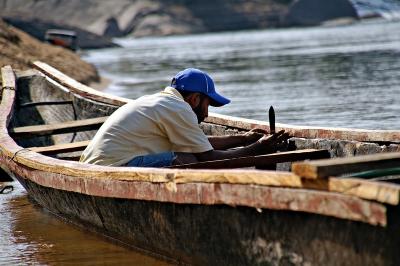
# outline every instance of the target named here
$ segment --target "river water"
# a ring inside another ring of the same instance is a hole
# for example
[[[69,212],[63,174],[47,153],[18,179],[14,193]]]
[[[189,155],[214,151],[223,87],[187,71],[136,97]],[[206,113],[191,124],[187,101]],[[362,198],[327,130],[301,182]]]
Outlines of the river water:
[[[233,101],[226,107],[210,109],[211,111],[231,115],[266,120],[268,106],[274,105],[277,115],[277,122],[304,125],[368,128],[373,129],[400,129],[400,21],[373,21],[338,27],[321,27],[302,29],[285,29],[179,36],[162,38],[124,39],[117,40],[123,47],[119,48],[85,52],[84,58],[98,66],[101,75],[111,79],[111,86],[104,91],[117,95],[134,98],[161,90],[178,70],[188,67],[196,67],[208,71],[215,79],[218,89]],[[148,257],[67,223],[31,203],[22,187],[14,181],[15,190],[9,194],[0,194],[0,265],[165,265],[164,262]]]
[[[7,194],[0,194],[0,265],[131,265],[158,266],[169,265],[167,263],[142,254],[127,247],[113,242],[93,233],[89,232],[70,224],[63,220],[44,210],[30,201],[24,188],[16,182],[8,183],[14,186],[14,191]],[[6,183],[0,183],[0,187]]]
[[[263,120],[267,120],[267,110],[271,104],[275,107],[278,122],[287,124],[371,129],[400,129],[400,21],[374,20],[341,27],[321,27],[250,31],[139,39],[121,39],[117,41],[124,47],[90,52],[84,58],[98,67],[100,74],[111,79],[112,83],[106,92],[125,97],[136,98],[142,95],[157,92],[167,85],[176,72],[187,67],[195,67],[207,71],[215,80],[218,90],[231,99],[233,103],[221,108],[211,108],[210,111],[230,115]]]

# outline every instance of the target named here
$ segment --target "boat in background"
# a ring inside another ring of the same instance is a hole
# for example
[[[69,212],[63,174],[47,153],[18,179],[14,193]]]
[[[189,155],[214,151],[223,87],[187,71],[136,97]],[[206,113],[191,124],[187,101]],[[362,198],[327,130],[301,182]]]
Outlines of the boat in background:
[[[45,41],[51,44],[72,50],[73,51],[77,51],[78,49],[78,41],[76,33],[74,31],[57,29],[50,29],[45,31]]]
[[[86,228],[116,239],[150,254],[176,262],[198,265],[263,265],[267,264],[382,265],[399,264],[398,248],[400,240],[400,186],[384,178],[377,178],[373,181],[349,177],[337,177],[343,174],[375,170],[393,173],[400,160],[400,130],[360,130],[354,129],[305,127],[277,124],[276,130],[284,129],[291,134],[291,150],[254,159],[256,168],[210,169],[215,162],[209,162],[197,169],[110,167],[78,163],[77,159],[97,130],[110,114],[120,106],[132,100],[102,93],[80,83],[42,62],[34,62],[35,70],[16,72],[8,66],[2,68],[2,89],[0,109],[0,167],[21,183],[36,202],[48,210]],[[205,133],[211,135],[237,134],[258,127],[270,130],[266,122],[214,114],[210,115],[201,126]],[[277,163],[278,171],[262,170],[263,166]],[[218,161],[219,167],[226,162]],[[330,159],[313,160],[325,157]]]

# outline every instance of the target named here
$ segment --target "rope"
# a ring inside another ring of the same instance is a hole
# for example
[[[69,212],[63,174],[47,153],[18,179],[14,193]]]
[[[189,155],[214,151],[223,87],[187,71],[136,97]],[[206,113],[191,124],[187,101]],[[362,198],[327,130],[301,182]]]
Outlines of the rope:
[[[7,89],[16,91],[15,90],[17,89],[15,87],[5,86],[4,85],[3,90]]]
[[[7,194],[11,193],[14,189],[15,188],[11,185],[7,185],[1,188],[0,189],[0,194]]]
[[[28,148],[24,148],[22,149],[21,149],[15,152],[11,158],[10,157],[9,162],[14,161],[14,160],[18,153],[22,152],[23,151],[32,151]]]

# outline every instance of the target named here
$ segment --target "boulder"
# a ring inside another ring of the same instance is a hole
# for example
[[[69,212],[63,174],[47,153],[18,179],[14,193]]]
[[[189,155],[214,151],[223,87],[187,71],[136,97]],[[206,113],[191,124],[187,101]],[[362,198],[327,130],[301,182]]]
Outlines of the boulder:
[[[284,20],[284,24],[288,26],[313,26],[322,24],[324,22],[341,18],[346,18],[359,19],[355,8],[352,3],[348,0],[296,0],[290,5],[288,13]]]
[[[109,1],[85,0],[0,0],[0,16],[14,20],[21,19],[28,20],[32,22],[36,19],[58,25],[66,25],[82,29],[100,35],[111,37],[117,37],[130,34],[136,36],[180,34],[251,29],[279,26],[281,15],[287,11],[288,5],[292,0],[215,0],[211,1],[195,0],[117,0]]]

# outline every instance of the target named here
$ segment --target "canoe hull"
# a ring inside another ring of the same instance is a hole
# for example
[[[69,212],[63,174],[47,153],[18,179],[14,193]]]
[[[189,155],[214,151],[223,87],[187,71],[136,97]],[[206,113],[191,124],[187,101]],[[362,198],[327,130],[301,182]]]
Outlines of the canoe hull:
[[[373,226],[363,223],[309,213],[280,210],[270,210],[239,206],[184,204],[94,196],[42,186],[23,177],[17,176],[32,198],[39,204],[52,212],[87,228],[91,228],[104,235],[118,239],[127,244],[150,253],[154,253],[179,262],[197,265],[275,265],[286,264],[303,265],[309,263],[317,265],[398,265],[399,227],[398,218],[389,214],[398,213],[398,207],[388,208],[390,222],[388,227]]]

